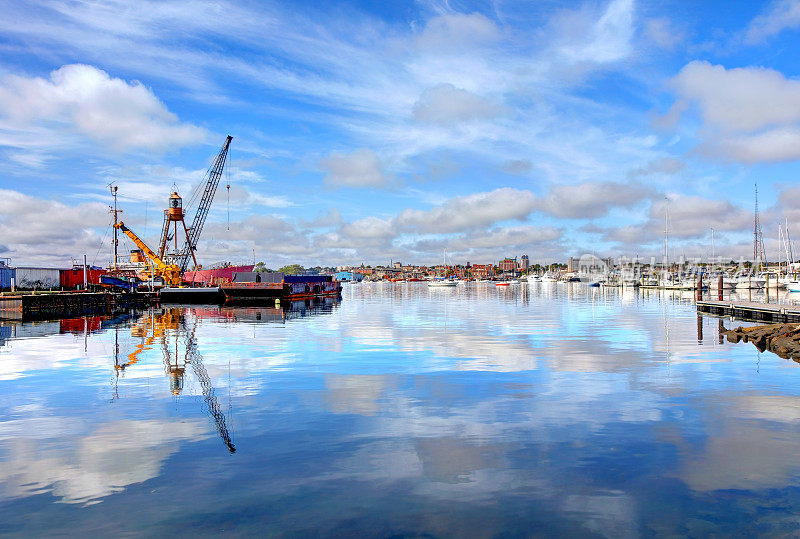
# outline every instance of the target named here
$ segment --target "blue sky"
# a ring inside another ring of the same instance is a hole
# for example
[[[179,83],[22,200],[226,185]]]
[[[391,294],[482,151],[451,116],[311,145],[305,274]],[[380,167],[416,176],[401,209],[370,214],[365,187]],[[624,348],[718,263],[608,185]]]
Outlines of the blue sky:
[[[19,264],[63,265],[86,254],[98,264],[110,260],[108,182],[118,184],[124,221],[152,241],[173,183],[187,200],[228,133],[234,136],[230,165],[230,219],[226,189],[219,191],[198,250],[200,262],[264,260],[269,266],[439,261],[444,247],[452,261],[482,263],[527,253],[535,261],[561,260],[584,253],[649,256],[662,253],[665,208],[669,206],[672,255],[707,256],[711,250],[710,229],[715,228],[716,252],[736,257],[752,253],[753,187],[757,180],[768,257],[778,256],[777,227],[782,218],[794,228],[800,191],[795,182],[800,154],[800,85],[796,55],[800,25],[800,1],[706,3],[613,1],[596,2],[191,2],[8,2],[0,28],[0,254]]]

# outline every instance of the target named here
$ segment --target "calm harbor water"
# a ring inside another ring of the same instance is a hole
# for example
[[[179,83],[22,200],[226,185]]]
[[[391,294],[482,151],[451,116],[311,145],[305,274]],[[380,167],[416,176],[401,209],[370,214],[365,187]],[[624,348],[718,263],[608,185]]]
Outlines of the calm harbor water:
[[[683,534],[795,534],[800,524],[800,375],[798,365],[745,344],[722,343],[717,332],[731,321],[696,315],[690,293],[593,289],[580,284],[462,285],[455,289],[431,289],[415,283],[345,285],[342,300],[277,308],[166,307],[114,318],[87,318],[35,323],[0,323],[0,534],[252,535],[485,536],[577,535],[614,537]]]

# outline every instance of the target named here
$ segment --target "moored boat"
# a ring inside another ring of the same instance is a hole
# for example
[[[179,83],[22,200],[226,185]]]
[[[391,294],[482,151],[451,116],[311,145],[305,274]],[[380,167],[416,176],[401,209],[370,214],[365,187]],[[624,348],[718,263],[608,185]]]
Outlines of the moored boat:
[[[458,285],[457,281],[450,280],[446,279],[440,280],[434,280],[428,282],[428,287],[454,287]]]
[[[225,295],[226,302],[271,300],[278,299],[302,299],[325,296],[336,296],[340,294],[342,289],[341,284],[330,275],[288,275],[278,272],[266,272],[264,273],[256,273],[238,274],[235,282],[223,283],[220,287]]]

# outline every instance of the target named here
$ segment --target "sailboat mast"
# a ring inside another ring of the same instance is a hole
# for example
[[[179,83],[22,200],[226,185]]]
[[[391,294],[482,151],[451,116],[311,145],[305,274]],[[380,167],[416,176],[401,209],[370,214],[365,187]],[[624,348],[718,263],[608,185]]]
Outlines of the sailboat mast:
[[[755,196],[754,219],[754,241],[753,264],[755,267],[757,260],[759,268],[763,265],[765,257],[762,232],[760,223],[760,219],[758,205],[758,193],[757,182],[755,182]]]
[[[668,231],[669,209],[669,200],[665,197],[666,202],[665,209],[665,217],[664,240],[664,263],[665,273],[668,269]]]
[[[712,257],[712,264],[716,263],[715,262],[715,252],[714,233],[714,229],[712,226],[711,231],[711,237]]]

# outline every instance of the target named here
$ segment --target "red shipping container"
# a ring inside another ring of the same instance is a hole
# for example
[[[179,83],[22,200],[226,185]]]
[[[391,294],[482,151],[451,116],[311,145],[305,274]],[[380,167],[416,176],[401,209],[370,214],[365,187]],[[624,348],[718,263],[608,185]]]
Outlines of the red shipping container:
[[[76,266],[70,269],[60,271],[60,286],[65,289],[69,289],[73,290],[83,287],[84,280],[83,271],[83,266]],[[87,267],[86,273],[88,285],[100,285],[100,276],[106,273],[102,268],[91,267]]]

